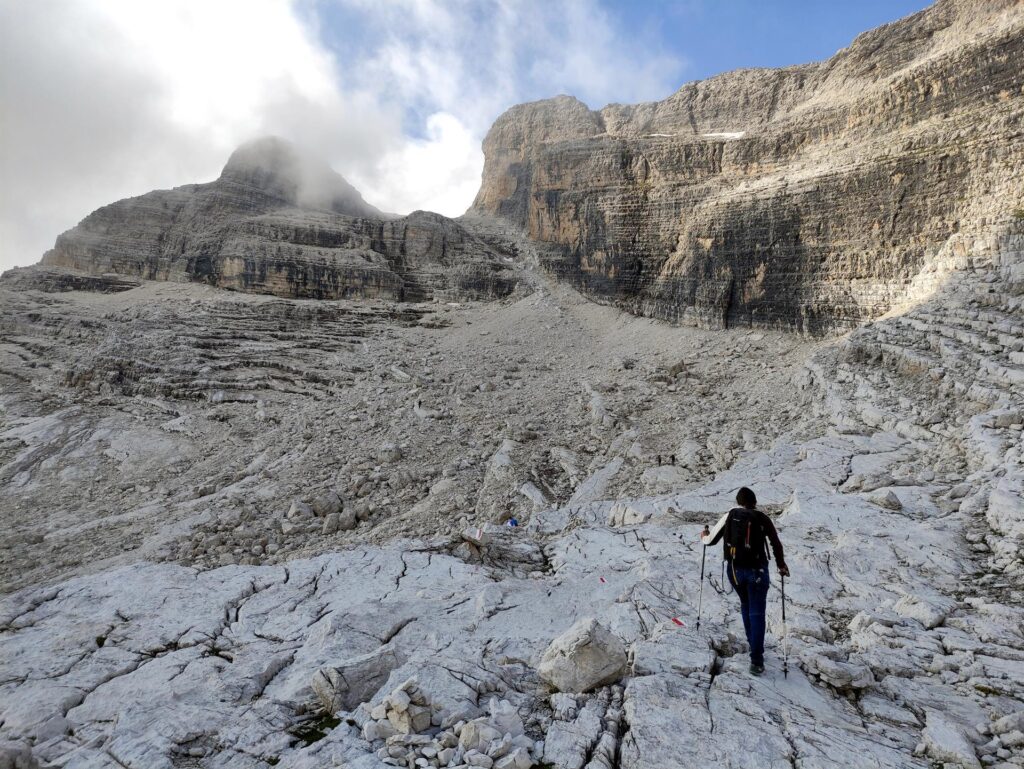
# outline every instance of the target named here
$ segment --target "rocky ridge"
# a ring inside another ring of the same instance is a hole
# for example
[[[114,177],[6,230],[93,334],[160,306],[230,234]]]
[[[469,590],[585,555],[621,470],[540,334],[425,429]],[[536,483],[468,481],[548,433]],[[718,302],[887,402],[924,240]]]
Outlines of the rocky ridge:
[[[1018,62],[1024,54],[1024,6],[1009,0],[941,0],[926,10],[864,34],[828,61],[774,70],[740,70],[686,85],[664,101],[635,105],[610,105],[596,112],[568,96],[513,107],[498,119],[484,140],[485,170],[473,211],[504,218],[549,248],[542,265],[593,299],[656,318],[716,328],[734,325],[793,328],[815,333],[846,329],[919,299],[913,279],[939,260],[948,240],[959,233],[982,235],[993,223],[1004,224],[1024,202],[1018,179],[1024,166],[1024,73]]]
[[[509,294],[514,287],[505,259],[458,224],[442,216],[422,211],[401,218],[385,214],[365,203],[359,193],[341,177],[280,139],[270,138],[250,142],[234,152],[217,181],[150,193],[102,207],[57,239],[53,249],[44,254],[42,279],[49,279],[54,269],[71,270],[67,281],[74,282],[109,273],[131,278],[201,282],[221,288],[293,298],[384,298],[415,301],[443,296],[454,299],[499,297]],[[23,283],[31,277],[32,270],[17,276]]]

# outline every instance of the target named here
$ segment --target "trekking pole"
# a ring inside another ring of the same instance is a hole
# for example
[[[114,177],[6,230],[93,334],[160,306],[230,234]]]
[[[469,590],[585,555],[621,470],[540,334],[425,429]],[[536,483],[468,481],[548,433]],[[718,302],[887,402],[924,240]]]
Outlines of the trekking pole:
[[[701,572],[699,593],[698,610],[696,625],[696,629],[699,631],[702,606],[702,597],[705,572],[706,548],[707,544],[702,544],[702,553]],[[707,536],[710,532],[707,526],[705,526],[702,536]]]
[[[786,620],[785,583],[785,575],[780,575],[781,580],[782,613],[783,635],[783,646],[784,658],[783,665],[784,677],[788,679],[788,636]]]

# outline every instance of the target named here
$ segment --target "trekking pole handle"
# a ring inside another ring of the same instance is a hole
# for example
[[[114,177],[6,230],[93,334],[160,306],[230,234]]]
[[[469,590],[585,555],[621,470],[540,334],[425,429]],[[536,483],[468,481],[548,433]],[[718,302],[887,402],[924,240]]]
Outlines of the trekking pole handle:
[[[785,598],[785,576],[781,574],[781,585],[782,607],[782,619],[785,624],[786,619]]]

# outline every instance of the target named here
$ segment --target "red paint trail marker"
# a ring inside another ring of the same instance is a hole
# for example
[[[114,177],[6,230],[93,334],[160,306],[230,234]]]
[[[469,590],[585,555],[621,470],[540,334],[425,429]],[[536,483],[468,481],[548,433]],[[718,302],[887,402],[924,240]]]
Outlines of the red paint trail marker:
[[[602,584],[606,584],[607,581],[606,580],[602,575],[600,578],[599,576],[599,580]]]
[[[686,625],[684,621],[677,617],[672,617],[671,620],[675,625],[682,627],[686,627]]]

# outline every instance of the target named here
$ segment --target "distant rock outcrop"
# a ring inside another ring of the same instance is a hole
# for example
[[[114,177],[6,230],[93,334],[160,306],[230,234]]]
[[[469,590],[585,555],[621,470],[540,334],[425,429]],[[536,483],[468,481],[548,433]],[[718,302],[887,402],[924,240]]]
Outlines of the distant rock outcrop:
[[[866,33],[827,61],[775,70],[739,70],[687,85],[662,102],[609,106],[595,112],[568,95],[511,108],[499,118],[486,137],[483,181],[473,211],[507,218],[534,239],[556,247],[544,266],[592,297],[644,315],[707,326],[754,325],[818,331],[847,328],[877,316],[909,298],[908,283],[934,260],[952,235],[1007,220],[1024,201],[1020,177],[1024,164],[1024,4],[1010,0],[941,0],[929,9]]]
[[[60,237],[43,259],[43,265],[97,275],[108,273],[154,280],[194,280],[224,288],[296,298],[380,297],[418,301],[439,292],[458,297],[504,296],[514,287],[514,280],[497,253],[457,223],[435,213],[417,212],[403,218],[383,213],[365,202],[355,188],[324,164],[313,161],[282,140],[268,137],[239,147],[215,182],[153,192],[102,207]]]

